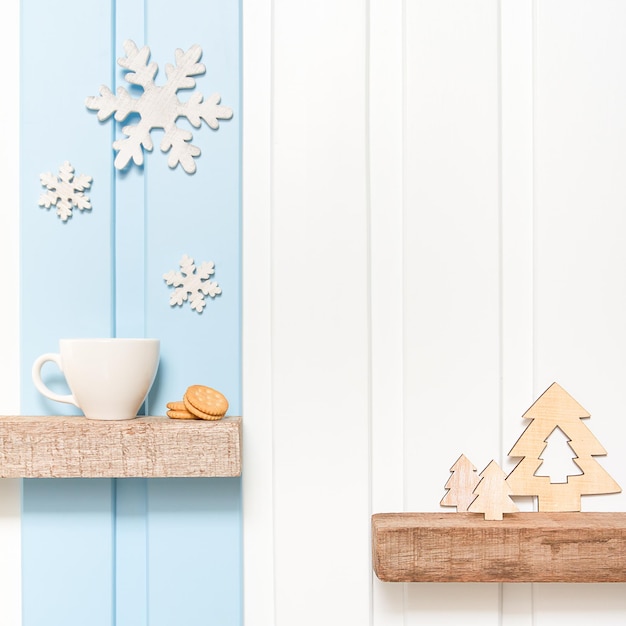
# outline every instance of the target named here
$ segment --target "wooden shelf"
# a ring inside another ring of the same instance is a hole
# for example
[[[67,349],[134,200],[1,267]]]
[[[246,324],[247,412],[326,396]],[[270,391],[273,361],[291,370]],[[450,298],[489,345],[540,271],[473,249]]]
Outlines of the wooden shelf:
[[[392,513],[372,515],[373,566],[379,580],[393,582],[626,582],[626,513],[521,513],[505,514],[503,521],[486,521],[480,513]]]
[[[143,417],[121,421],[105,421],[89,420],[81,416],[0,416],[0,477],[60,478],[83,477],[95,478],[118,477],[231,477],[241,475],[241,417],[226,417],[217,421],[189,420],[176,420],[165,417]]]

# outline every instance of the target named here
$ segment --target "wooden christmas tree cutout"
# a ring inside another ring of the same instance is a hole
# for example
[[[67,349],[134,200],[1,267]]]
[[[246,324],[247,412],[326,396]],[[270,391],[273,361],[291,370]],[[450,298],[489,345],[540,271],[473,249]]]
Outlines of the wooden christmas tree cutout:
[[[532,420],[508,454],[512,457],[523,457],[505,480],[514,496],[538,496],[538,510],[544,512],[581,511],[581,495],[619,493],[621,488],[593,457],[606,455],[606,451],[585,424],[580,420],[591,417],[589,413],[557,383],[553,383],[522,417]],[[580,472],[567,475],[566,482],[551,482],[550,476],[540,469],[546,456],[549,443],[557,429],[562,432],[575,456],[574,461]]]
[[[503,520],[503,513],[518,512],[518,508],[511,498],[512,493],[510,488],[506,482],[506,476],[504,472],[495,461],[491,461],[479,476],[482,478],[474,490],[475,498],[467,510],[473,512],[484,513],[485,520]]]
[[[467,511],[469,506],[476,496],[473,492],[479,481],[476,467],[462,454],[450,469],[451,475],[445,485],[447,492],[439,504],[442,506],[456,506],[457,512],[463,512]]]

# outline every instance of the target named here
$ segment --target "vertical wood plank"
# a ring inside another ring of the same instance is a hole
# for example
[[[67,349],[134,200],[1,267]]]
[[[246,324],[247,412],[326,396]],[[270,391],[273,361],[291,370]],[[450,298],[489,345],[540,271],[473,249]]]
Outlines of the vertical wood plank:
[[[550,584],[544,583],[535,585],[535,609],[533,617],[533,626],[551,626],[558,620],[558,624],[570,624],[574,626],[583,626],[593,623],[598,623],[604,626],[622,626],[626,615],[626,595],[624,591],[626,583],[604,584]]]
[[[19,161],[20,152],[19,137],[20,103],[19,58],[16,63],[8,64],[4,78],[4,88],[6,96],[0,99],[0,112],[2,119],[12,121],[7,125],[0,147],[0,179],[3,190],[3,209],[0,213],[0,259],[3,267],[10,269],[6,274],[5,293],[9,294],[0,313],[0,354],[0,405],[5,415],[18,410],[20,373],[19,362],[20,294],[19,189]],[[0,50],[4,58],[16,58],[19,47],[19,0],[12,0],[3,7],[3,19],[0,25]]]
[[[556,379],[592,414],[588,426],[607,449],[608,455],[598,461],[624,488],[626,476],[622,450],[626,432],[621,412],[626,400],[623,382],[626,377],[626,335],[623,322],[626,315],[626,288],[623,280],[626,254],[623,242],[626,229],[626,191],[622,183],[626,159],[626,129],[622,121],[626,100],[625,64],[626,44],[622,35],[626,22],[626,6],[606,0],[595,3],[556,1],[536,4],[536,164],[536,346],[537,381],[543,389]],[[623,623],[626,616],[624,584],[606,586],[578,585],[574,596],[567,586],[536,585],[534,624],[540,626],[551,623],[555,614],[572,626],[594,621],[612,626]],[[626,494],[586,497],[582,501],[583,510],[625,510]]]
[[[404,507],[403,444],[403,314],[403,214],[404,162],[403,125],[404,119],[402,2],[374,1],[370,2],[369,99],[369,179],[371,226],[371,258],[372,408],[372,506],[374,511],[399,511]]]
[[[21,112],[21,356],[21,410],[27,414],[50,414],[68,412],[71,407],[47,401],[34,390],[29,371],[37,354],[58,350],[59,337],[110,336],[112,331],[112,280],[110,153],[95,149],[109,133],[85,108],[84,99],[98,89],[98,76],[110,76],[111,2],[104,0],[86,5],[70,0],[60,0],[51,13],[47,2],[28,0],[22,3]],[[23,626],[47,624],[111,626],[113,606],[113,538],[111,481],[23,481],[22,550],[23,586]],[[42,189],[38,176],[45,171],[56,175],[63,161],[70,161],[77,171],[94,177],[88,193],[93,208],[89,211],[74,210],[73,217],[63,224],[54,211],[37,206]],[[100,29],[73,28],[70,36],[58,37],[79,13],[83,22],[101,25]],[[50,368],[45,375],[60,385],[60,375]],[[44,111],[41,94],[46,94]]]
[[[153,411],[164,415],[166,402],[181,398],[186,388],[195,382],[212,386],[223,392],[230,401],[230,414],[240,414],[240,221],[239,144],[240,124],[239,11],[237,6],[187,0],[178,6],[179,18],[173,19],[167,6],[157,2],[147,5],[147,36],[151,44],[152,58],[162,69],[156,82],[163,80],[164,64],[173,62],[176,48],[186,50],[197,42],[202,46],[206,74],[197,77],[197,90],[206,97],[216,92],[221,93],[222,103],[234,109],[233,119],[220,122],[220,130],[214,131],[205,125],[197,130],[180,119],[180,126],[192,129],[194,137],[192,142],[202,150],[195,175],[186,174],[180,166],[173,170],[167,166],[167,157],[156,148],[161,138],[158,130],[154,132],[155,149],[145,160],[145,170],[148,217],[146,228],[146,333],[162,339],[160,371],[149,399]],[[168,305],[171,292],[162,277],[168,270],[179,270],[179,261],[185,253],[199,264],[205,261],[215,261],[214,280],[220,284],[223,293],[214,299],[209,298],[202,314],[192,311],[188,303],[181,307]],[[192,14],[197,17],[191,24],[187,17]]]
[[[501,135],[502,254],[502,424],[501,466],[509,471],[516,463],[506,456],[525,426],[522,415],[543,390],[533,388],[533,224],[533,23],[532,2],[506,1],[502,3],[501,18]]]
[[[112,502],[111,479],[25,479],[22,522],[23,545],[22,552],[24,581],[23,612],[23,626],[47,624],[56,626],[93,624],[108,626],[113,622],[113,563]]]
[[[195,478],[191,479],[151,479],[148,483],[149,523],[149,537],[148,554],[150,593],[148,608],[148,623],[152,626],[170,626],[178,623],[193,626],[213,624],[223,626],[241,626],[241,563],[240,478]]]
[[[499,176],[498,3],[491,0],[468,4],[463,2],[406,4],[406,159],[404,304],[405,328],[405,368],[404,389],[407,510],[437,511],[451,464],[463,453],[481,470],[500,453],[500,253]],[[406,623],[457,623],[461,611],[464,624],[497,624],[499,620],[499,586],[494,584],[462,586],[445,585],[413,586],[408,587]]]
[[[205,124],[196,129],[180,117],[177,126],[193,131],[192,143],[202,149],[195,174],[189,176],[180,166],[172,171],[158,147],[163,133],[153,130],[154,151],[146,156],[143,170],[146,198],[145,262],[146,334],[161,338],[161,369],[149,399],[151,411],[164,415],[167,401],[180,400],[189,384],[205,384],[220,390],[229,400],[231,415],[241,415],[241,320],[240,135],[241,121],[240,92],[240,9],[238,3],[196,0],[182,0],[173,12],[169,4],[157,1],[146,3],[146,42],[150,47],[153,61],[159,64],[158,84],[165,82],[165,64],[174,62],[175,49],[188,50],[194,43],[201,46],[206,73],[196,77],[196,90],[206,98],[219,92],[222,104],[233,108],[233,119],[220,122],[219,130],[214,131]],[[147,516],[148,532],[148,621],[151,626],[169,626],[174,623],[198,626],[214,621],[225,626],[241,625],[242,585],[241,550],[241,480],[192,480],[148,482]],[[178,270],[179,261],[186,253],[198,263],[215,262],[215,279],[223,293],[215,299],[208,298],[202,314],[192,310],[187,302],[181,308],[168,305],[171,292],[161,276],[170,270]],[[181,91],[178,98],[186,101],[192,92]]]
[[[48,19],[46,5],[37,0],[27,0],[23,7],[22,49],[30,51],[21,58],[22,95],[21,108],[21,228],[22,296],[21,303],[23,378],[22,411],[49,415],[72,407],[47,400],[35,391],[29,373],[34,359],[43,352],[58,351],[58,339],[63,337],[110,336],[112,327],[111,228],[110,153],[102,153],[97,148],[108,143],[110,136],[105,126],[101,126],[84,105],[85,97],[97,91],[101,76],[110,77],[110,30],[104,27],[97,38],[79,28],[72,38],[58,38]],[[40,173],[49,172],[57,177],[59,168],[67,159],[77,171],[93,177],[92,187],[85,193],[90,197],[93,208],[82,212],[74,208],[73,215],[66,223],[56,216],[54,207],[47,209],[38,206],[39,197],[45,190],[39,179]],[[102,0],[90,5],[89,18],[105,26],[111,21],[111,2]],[[60,22],[73,16],[77,4],[71,0],[63,0],[56,6],[55,15]],[[46,115],[42,115],[40,96],[42,90],[49,94],[63,92],[63,99],[52,98]],[[45,55],[47,71],[41,71],[40,56]],[[50,378],[60,378],[52,371]]]
[[[272,233],[274,411],[276,624],[309,626],[327,622],[330,613],[333,623],[369,623],[369,498],[368,313],[366,163],[366,7],[359,1],[309,3],[280,0],[274,2],[274,47],[273,210]],[[319,426],[332,423],[332,438]]]
[[[371,441],[371,512],[404,511],[404,455],[403,356],[403,265],[404,239],[403,235],[404,187],[404,47],[403,2],[372,0],[369,4],[369,90],[368,94],[370,226],[370,291],[372,352],[371,357],[371,394],[372,418]],[[372,602],[372,623],[388,626],[404,624],[403,597],[406,592],[405,585],[385,585],[373,575]]]
[[[0,552],[2,559],[0,566],[0,622],[9,626],[18,626],[22,625],[21,601],[21,479],[1,479],[0,484]]]
[[[20,94],[19,71],[19,58],[20,0],[11,0],[3,5],[0,27],[0,54],[4,59],[12,58],[15,62],[6,64],[3,73],[3,88],[6,96],[0,99],[0,117],[8,122],[5,126],[0,144],[0,184],[3,190],[3,209],[0,213],[0,265],[10,270],[5,272],[4,285],[5,294],[12,294],[5,299],[0,314],[0,414],[18,414],[20,403],[20,360],[19,347],[20,327],[19,206],[19,144]],[[0,572],[0,622],[9,626],[21,626],[21,481],[16,479],[5,479],[0,481]]]
[[[114,232],[115,262],[113,267],[115,286],[115,336],[120,337],[145,337],[145,233],[147,224],[145,190],[145,174],[144,169],[132,166],[120,171],[112,166],[114,155],[110,140],[107,148],[110,155],[115,188],[114,207],[111,226]],[[145,40],[145,0],[115,1],[114,47],[111,60],[112,68],[111,87],[114,92],[121,86],[130,89],[124,78],[126,71],[118,65],[117,59],[124,56],[124,42],[129,39],[134,41],[139,48],[150,43]],[[128,121],[115,125],[110,119],[107,123],[110,136],[116,139],[124,137],[121,129]]]
[[[242,388],[245,425],[243,432],[243,466],[254,470],[242,472],[243,500],[243,539],[244,563],[243,578],[244,593],[243,621],[248,626],[273,626],[276,622],[275,605],[273,455],[273,380],[272,329],[272,242],[271,234],[273,197],[273,111],[273,18],[272,3],[253,0],[243,0],[242,12],[243,114],[242,212],[243,294],[242,344],[243,356]]]
[[[534,302],[533,279],[533,10],[533,3],[504,0],[500,5],[500,96],[501,118],[501,295],[502,353],[501,432],[500,465],[508,473],[516,462],[506,455],[524,428],[522,414],[535,398],[533,387],[533,308]],[[502,589],[502,626],[532,626],[533,584],[503,584]],[[532,498],[515,499],[520,510],[532,510],[533,504]]]
[[[114,333],[117,337],[146,337],[145,320],[145,239],[146,221],[145,181],[143,170],[134,166],[121,171],[113,167],[114,154],[111,145],[112,139],[122,137],[121,125],[108,120],[107,125],[109,133],[108,145],[99,148],[109,153],[114,187],[114,201],[111,226],[114,237],[114,262],[112,269],[115,288],[114,295],[115,310]],[[116,626],[148,626],[148,580],[147,549],[148,543],[147,512],[147,481],[143,479],[114,480],[115,516],[115,606]],[[145,42],[145,0],[115,2],[113,42],[114,46],[111,52],[111,76],[101,78],[110,82],[114,92],[119,86],[130,87],[123,77],[125,73],[116,60],[124,55],[123,42],[130,38],[140,47],[150,42]],[[145,402],[139,413],[149,413]]]
[[[599,3],[592,8],[580,1],[573,5],[557,2],[537,9],[537,94],[536,115],[537,137],[536,159],[537,179],[537,348],[538,379],[545,390],[547,380],[556,380],[592,414],[588,426],[607,450],[608,455],[598,461],[622,486],[626,485],[626,469],[615,443],[623,440],[626,430],[619,410],[626,401],[626,393],[621,382],[626,376],[626,332],[622,329],[626,311],[626,287],[622,285],[623,268],[626,261],[623,234],[626,230],[626,191],[621,184],[622,169],[626,162],[626,129],[622,123],[622,110],[626,103],[626,84],[615,78],[626,71],[623,54],[626,50],[620,29],[626,22],[626,7],[608,1]],[[583,510],[625,510],[626,494],[583,498]],[[556,45],[555,39],[561,39],[562,45]],[[603,45],[590,45],[601,40]]]
[[[111,139],[122,137],[121,124],[113,124],[110,120],[107,124],[108,145],[100,148],[110,154],[110,165],[115,188],[115,199],[112,227],[114,234],[114,261],[115,309],[114,334],[118,337],[145,337],[145,249],[146,207],[143,169],[131,167],[121,172],[113,167],[114,154],[111,145]],[[114,480],[115,517],[115,626],[148,626],[147,506],[148,490],[146,479]],[[114,92],[120,85],[128,88],[123,71],[116,60],[124,54],[124,40],[131,39],[139,46],[145,45],[145,2],[141,0],[115,2],[114,45],[112,52],[110,81]]]
[[[127,478],[129,479],[114,479],[113,484],[115,539],[114,549],[115,553],[115,626],[146,626],[148,622],[148,549],[148,526],[147,515],[148,479]]]

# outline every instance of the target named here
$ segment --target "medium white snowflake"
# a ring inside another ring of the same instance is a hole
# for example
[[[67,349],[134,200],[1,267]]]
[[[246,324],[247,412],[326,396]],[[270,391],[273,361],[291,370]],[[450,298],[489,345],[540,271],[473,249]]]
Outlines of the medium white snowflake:
[[[59,169],[59,178],[48,172],[40,175],[41,184],[49,190],[40,196],[38,205],[47,208],[57,206],[56,214],[65,222],[72,214],[72,206],[82,210],[92,208],[89,198],[82,191],[91,187],[92,176],[82,174],[77,176],[74,175],[74,168],[67,160]]]
[[[192,258],[185,254],[179,263],[180,271],[170,271],[162,276],[168,285],[176,287],[169,300],[171,306],[177,305],[182,306],[183,302],[189,300],[192,309],[200,313],[202,312],[206,304],[204,296],[208,295],[213,298],[217,295],[222,293],[220,286],[208,278],[215,273],[215,264],[211,262],[204,262],[197,268]]]
[[[192,174],[196,169],[194,158],[200,156],[200,149],[189,142],[193,137],[192,132],[176,127],[178,117],[185,117],[195,128],[199,128],[203,120],[213,129],[219,129],[219,119],[230,119],[234,112],[228,107],[219,105],[221,98],[219,94],[213,94],[205,102],[201,93],[194,92],[188,101],[182,103],[177,96],[178,90],[195,88],[197,82],[192,77],[205,73],[206,67],[198,61],[202,54],[201,46],[195,44],[186,52],[180,49],[175,50],[176,65],[166,64],[165,69],[167,80],[163,86],[157,86],[153,81],[159,69],[157,63],[149,63],[150,50],[146,45],[139,49],[133,41],[127,40],[124,44],[125,56],[117,60],[118,64],[126,70],[125,79],[129,84],[139,86],[144,90],[139,98],[133,98],[124,87],[118,87],[116,96],[107,86],[100,86],[100,96],[91,96],[86,99],[87,108],[98,111],[97,117],[102,122],[115,113],[115,120],[122,122],[132,113],[139,114],[141,120],[136,124],[130,124],[121,128],[126,138],[113,142],[113,147],[118,153],[114,162],[116,169],[124,169],[132,159],[137,166],[143,163],[143,148],[150,151],[154,148],[150,133],[152,129],[162,128],[165,132],[159,148],[165,153],[170,151],[168,162],[169,168],[174,168],[180,163],[186,172]]]

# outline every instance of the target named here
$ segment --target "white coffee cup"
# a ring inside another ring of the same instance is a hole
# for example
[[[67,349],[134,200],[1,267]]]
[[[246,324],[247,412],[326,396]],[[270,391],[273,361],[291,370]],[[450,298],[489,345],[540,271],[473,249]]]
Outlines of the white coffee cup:
[[[72,404],[79,408],[87,418],[101,420],[125,420],[135,418],[153,383],[159,363],[160,341],[156,339],[128,338],[95,339],[63,339],[59,340],[60,352],[43,354],[36,359],[32,368],[32,377],[37,390],[51,400]],[[53,392],[42,382],[41,367],[48,361],[55,362],[64,375],[71,393],[64,395]]]

